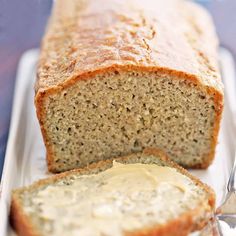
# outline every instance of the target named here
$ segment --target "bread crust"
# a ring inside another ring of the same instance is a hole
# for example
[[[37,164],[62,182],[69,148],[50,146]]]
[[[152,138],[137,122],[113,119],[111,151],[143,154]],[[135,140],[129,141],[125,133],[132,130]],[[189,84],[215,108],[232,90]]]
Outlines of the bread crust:
[[[17,232],[17,235],[20,236],[40,236],[40,233],[36,231],[26,214],[24,213],[22,208],[17,198],[12,198],[11,206],[10,221],[11,225],[13,225]]]
[[[197,208],[187,212],[183,214],[179,217],[170,221],[163,225],[157,225],[151,228],[146,228],[132,232],[124,232],[124,235],[131,236],[144,236],[148,235],[169,236],[175,236],[177,231],[179,236],[187,236],[190,232],[202,229],[208,222],[212,216],[214,212],[215,204],[215,195],[213,191],[210,187],[203,183],[198,179],[190,174],[189,172],[170,160],[165,153],[160,150],[148,148],[143,151],[143,153],[156,157],[161,160],[165,162],[166,166],[172,167],[177,169],[181,173],[185,175],[191,179],[196,185],[200,187],[206,191],[209,197],[208,200],[207,207],[203,205]],[[75,174],[83,175],[84,174],[88,174],[95,170],[99,172],[111,167],[113,160],[108,160],[104,161],[101,161],[97,163],[94,163],[82,169],[78,169],[69,171],[55,175],[46,179],[40,180],[28,187],[24,187],[17,190],[13,191],[12,198],[10,216],[12,225],[20,236],[41,236],[39,232],[36,231],[31,220],[24,212],[21,206],[19,198],[19,194],[25,191],[33,191],[41,186],[47,185],[56,182],[62,178]],[[132,154],[124,157],[114,159],[119,162],[124,162],[132,159]]]
[[[218,90],[222,91],[217,63],[217,54],[216,50],[218,42],[211,19],[204,9],[194,4],[181,0],[130,0],[128,5],[126,0],[99,0],[73,1],[59,0],[55,5],[53,13],[49,23],[48,29],[43,41],[38,70],[38,80],[36,86],[36,91],[49,89],[66,83],[75,78],[82,79],[84,75],[95,72],[104,71],[114,66],[119,67],[136,67],[142,70],[146,68],[150,70],[162,70],[169,74],[176,73],[181,76],[192,76],[203,85],[216,88]],[[171,30],[177,26],[176,30]],[[182,23],[182,27],[178,26]]]
[[[211,19],[205,11],[195,4],[186,1],[138,0],[131,0],[128,5],[126,0],[73,1],[57,0],[42,46],[37,75],[35,102],[36,109],[47,152],[48,169],[52,172],[57,172],[56,168],[53,163],[54,153],[43,124],[46,117],[45,107],[48,97],[72,86],[80,80],[92,79],[96,75],[117,71],[126,72],[130,71],[145,72],[153,72],[170,75],[175,79],[187,80],[197,85],[197,89],[201,90],[213,97],[215,105],[215,120],[212,137],[211,148],[202,158],[202,163],[186,167],[197,168],[207,168],[211,163],[214,157],[223,106],[223,88],[217,63],[217,39]],[[165,8],[165,14],[162,13]]]

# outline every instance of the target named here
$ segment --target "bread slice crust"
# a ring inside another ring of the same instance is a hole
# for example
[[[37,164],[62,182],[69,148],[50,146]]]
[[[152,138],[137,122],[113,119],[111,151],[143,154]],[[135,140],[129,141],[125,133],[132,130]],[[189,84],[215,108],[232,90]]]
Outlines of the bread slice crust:
[[[153,227],[149,228],[145,228],[131,232],[124,232],[124,235],[131,236],[144,236],[148,235],[169,236],[175,236],[177,231],[179,236],[187,236],[190,232],[194,231],[199,230],[204,227],[212,216],[214,212],[215,204],[215,195],[213,191],[210,187],[203,183],[195,177],[191,175],[188,171],[179,166],[168,158],[165,153],[160,150],[147,148],[142,152],[147,155],[153,156],[164,162],[168,167],[176,168],[179,172],[188,177],[198,186],[206,191],[209,197],[208,200],[208,206],[206,210],[203,205],[197,208],[187,212],[183,214],[176,219],[170,220],[165,224],[161,225],[157,225]],[[10,220],[13,227],[17,232],[19,236],[42,236],[33,225],[30,218],[25,214],[20,202],[18,195],[25,191],[33,191],[41,186],[48,185],[56,182],[63,178],[71,175],[76,174],[82,175],[92,173],[98,173],[107,169],[112,166],[112,160],[102,161],[89,165],[85,168],[68,171],[60,174],[55,175],[46,179],[40,180],[28,187],[23,187],[17,190],[13,190],[10,214]],[[129,163],[133,158],[132,156],[136,154],[132,154],[127,156],[117,158],[116,161],[119,162]],[[136,163],[137,159],[133,162]]]

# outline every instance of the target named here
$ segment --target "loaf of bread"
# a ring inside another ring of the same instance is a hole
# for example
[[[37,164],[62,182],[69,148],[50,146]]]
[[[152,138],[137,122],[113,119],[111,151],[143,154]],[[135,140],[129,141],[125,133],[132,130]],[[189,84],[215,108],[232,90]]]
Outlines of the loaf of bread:
[[[58,172],[85,166],[89,163],[95,162],[140,151],[147,147],[160,148],[166,151],[171,159],[185,167],[206,168],[212,161],[214,156],[223,104],[223,90],[217,64],[217,40],[211,19],[203,9],[189,1],[179,0],[85,0],[57,0],[42,45],[37,75],[35,103],[38,117],[46,147],[49,171]]]
[[[92,164],[84,169],[74,170],[56,175],[48,179],[37,182],[30,186],[14,191],[12,199],[11,216],[12,223],[19,236],[60,236],[64,235],[77,236],[99,236],[103,235],[110,236],[131,235],[186,236],[189,232],[201,229],[209,220],[214,211],[215,197],[211,189],[192,176],[188,172],[167,159],[165,155],[159,151],[149,149],[139,153],[135,153],[125,157],[117,158],[115,162],[108,160]]]

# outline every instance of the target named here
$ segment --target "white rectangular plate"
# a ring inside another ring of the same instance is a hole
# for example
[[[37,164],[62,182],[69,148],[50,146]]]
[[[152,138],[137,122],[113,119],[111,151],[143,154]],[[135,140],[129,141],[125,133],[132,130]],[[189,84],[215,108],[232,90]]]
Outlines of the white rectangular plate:
[[[12,189],[22,186],[30,184],[34,181],[52,175],[47,171],[45,157],[45,150],[35,112],[34,103],[34,94],[35,68],[38,56],[38,50],[30,50],[23,55],[19,65],[17,76],[12,114],[10,131],[6,153],[4,169],[2,179],[2,190],[0,206],[0,236],[6,236],[12,234],[8,221],[11,193]],[[191,172],[214,189],[217,196],[217,205],[221,200],[224,193],[225,187],[229,174],[230,166],[232,166],[232,161],[234,150],[234,145],[233,140],[235,139],[232,127],[232,122],[233,118],[229,103],[225,100],[225,106],[219,139],[219,143],[217,147],[216,157],[212,165],[206,170],[195,170]],[[227,51],[222,49],[220,54],[221,56],[221,63],[223,77],[227,76],[227,82],[234,81],[234,71],[232,57]],[[230,96],[235,92],[230,85],[225,92]]]

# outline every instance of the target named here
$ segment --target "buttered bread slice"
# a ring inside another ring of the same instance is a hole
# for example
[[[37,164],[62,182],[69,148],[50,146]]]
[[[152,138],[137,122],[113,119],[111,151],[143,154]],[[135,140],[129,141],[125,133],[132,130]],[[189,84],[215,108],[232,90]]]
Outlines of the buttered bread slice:
[[[159,151],[147,149],[143,152],[134,154],[129,156],[118,158],[114,161],[110,160],[91,165],[86,168],[67,172],[35,183],[29,187],[17,190],[13,192],[11,213],[12,223],[19,235],[29,236],[33,235],[44,236],[76,235],[88,236],[152,235],[187,235],[192,231],[202,228],[212,215],[215,200],[213,192],[205,185],[193,177],[185,170],[170,161]]]

